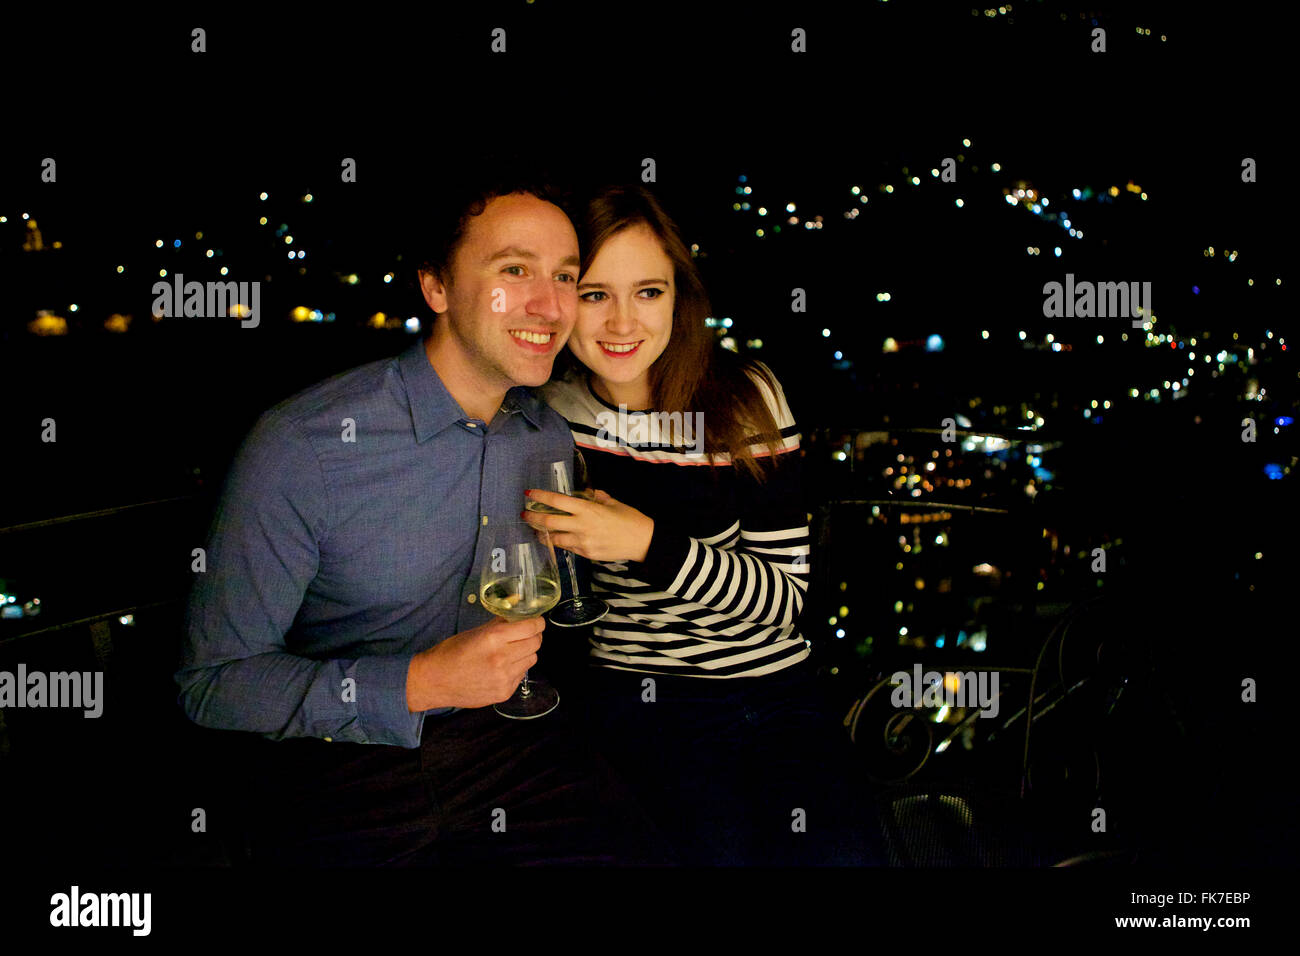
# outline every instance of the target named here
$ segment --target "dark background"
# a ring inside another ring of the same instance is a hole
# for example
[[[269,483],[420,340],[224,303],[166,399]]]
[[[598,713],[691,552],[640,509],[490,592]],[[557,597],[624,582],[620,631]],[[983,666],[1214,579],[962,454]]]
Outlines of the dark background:
[[[736,344],[777,371],[804,432],[817,578],[804,624],[831,701],[846,708],[896,666],[970,666],[980,659],[934,639],[973,621],[1002,667],[1031,669],[1042,654],[1048,685],[1090,681],[1035,738],[1037,781],[1023,752],[1024,725],[933,756],[909,778],[906,757],[862,751],[903,800],[957,793],[985,816],[943,847],[910,845],[900,864],[1043,865],[1098,850],[1121,862],[1258,865],[1290,859],[1295,826],[1282,804],[1279,716],[1282,647],[1294,632],[1295,428],[1271,423],[1295,412],[1297,368],[1276,343],[1295,330],[1287,156],[1286,34],[1264,8],[1022,3],[992,18],[966,5],[873,3],[847,9],[650,7],[629,11],[521,3],[346,16],[43,14],[10,32],[0,211],[0,399],[4,412],[0,577],[46,604],[41,618],[0,621],[0,666],[109,668],[106,717],[6,710],[5,810],[37,844],[103,865],[237,861],[219,820],[202,836],[189,832],[190,808],[220,800],[207,756],[223,737],[187,724],[169,683],[190,563],[232,453],[260,411],[329,374],[401,351],[411,333],[367,327],[372,314],[429,319],[410,281],[409,232],[425,201],[486,155],[516,150],[587,185],[638,178],[644,156],[656,159],[656,190],[699,253],[715,316],[732,318]],[[900,515],[912,506],[883,474],[896,450],[927,457],[942,419],[957,412],[1016,442],[1008,455],[958,456],[974,490],[929,498],[977,509],[942,523],[955,553],[895,575]],[[1159,331],[1259,354],[1195,379],[1179,401],[1128,398],[1185,373],[1184,355],[1142,346],[1123,320],[1043,319],[1042,285],[1069,272],[1084,281],[1152,281]],[[235,280],[263,278],[261,324],[148,319],[157,269],[207,280],[220,260]],[[1014,434],[1022,407],[1044,410],[1042,464],[1054,475],[1029,499],[1026,437]],[[1083,241],[1002,196],[1028,184],[1087,229]],[[1104,576],[1045,548],[1044,540],[1109,549]],[[824,226],[755,236],[788,201]],[[34,336],[27,327],[41,308],[67,318],[67,336]],[[1113,832],[1097,840],[1081,820],[1092,805],[1112,807]],[[881,352],[884,337],[920,342],[937,333],[945,350]],[[907,608],[925,647],[897,642],[896,599]],[[554,671],[578,679],[572,643],[547,649]],[[46,250],[23,251],[24,210],[38,218]],[[65,827],[90,796],[112,821]],[[274,229],[283,222],[309,257],[289,264]],[[928,170],[961,153],[957,183],[940,183]],[[914,576],[951,581],[948,597],[912,590]],[[287,321],[297,305],[334,313],[330,323]],[[1097,397],[1117,403],[1098,425],[1080,413]],[[1256,677],[1262,704],[1240,704],[1241,678]],[[968,571],[985,560],[1001,569],[996,588]],[[1107,53],[1088,51],[1093,22],[1107,29]],[[342,156],[358,160],[358,182],[338,183]],[[791,27],[808,30],[808,54],[790,53]],[[109,313],[133,315],[125,334],[103,330]],[[206,27],[208,53],[190,53],[190,28]],[[492,27],[507,28],[507,55],[489,52]],[[1241,443],[1241,419],[1260,421],[1258,444]],[[742,200],[773,207],[766,220],[731,206]],[[58,160],[58,183],[39,182],[45,156]],[[793,287],[807,290],[808,313],[790,313]],[[1245,156],[1258,160],[1259,182],[1240,181]],[[44,417],[57,419],[58,443],[39,440]],[[862,432],[886,432],[899,446],[861,443]],[[1065,651],[1053,627],[1076,627]],[[1072,202],[1076,186],[1104,197]],[[1075,346],[1053,353],[1046,333]],[[1252,379],[1268,400],[1246,401]]]

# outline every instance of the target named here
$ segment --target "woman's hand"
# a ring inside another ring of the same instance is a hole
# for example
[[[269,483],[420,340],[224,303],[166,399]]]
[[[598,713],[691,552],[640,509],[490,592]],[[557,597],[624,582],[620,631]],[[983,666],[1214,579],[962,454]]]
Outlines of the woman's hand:
[[[532,499],[570,513],[566,515],[551,515],[528,511],[522,512],[523,519],[532,527],[548,530],[554,545],[593,561],[606,562],[645,561],[653,535],[654,523],[652,518],[598,490],[594,491],[594,501],[537,489],[530,489],[524,493]]]

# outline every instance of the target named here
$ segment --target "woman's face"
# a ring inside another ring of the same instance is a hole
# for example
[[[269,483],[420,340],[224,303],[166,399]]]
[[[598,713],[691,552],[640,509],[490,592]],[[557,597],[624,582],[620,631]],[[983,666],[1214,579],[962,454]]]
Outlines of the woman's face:
[[[567,344],[577,358],[593,372],[608,401],[623,402],[631,408],[644,408],[650,404],[648,369],[663,352],[671,336],[675,294],[673,265],[649,225],[639,224],[620,231],[605,242],[576,287],[579,299],[576,324]]]

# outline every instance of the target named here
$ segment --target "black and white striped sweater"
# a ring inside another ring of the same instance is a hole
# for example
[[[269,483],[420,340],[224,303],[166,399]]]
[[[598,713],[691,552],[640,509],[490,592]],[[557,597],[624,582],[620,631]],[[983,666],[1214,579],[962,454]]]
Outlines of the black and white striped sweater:
[[[593,591],[610,605],[610,613],[593,627],[592,663],[614,669],[705,678],[749,677],[773,673],[807,658],[810,648],[796,626],[808,585],[809,529],[802,496],[798,429],[779,386],[775,395],[760,381],[759,386],[781,430],[778,467],[766,467],[767,480],[760,484],[723,454],[711,468],[706,456],[659,441],[654,416],[620,410],[592,392],[584,369],[542,387],[541,394],[567,421],[587,463],[592,486],[652,517],[656,525],[645,562],[592,563]],[[765,445],[755,445],[756,456],[771,457]]]

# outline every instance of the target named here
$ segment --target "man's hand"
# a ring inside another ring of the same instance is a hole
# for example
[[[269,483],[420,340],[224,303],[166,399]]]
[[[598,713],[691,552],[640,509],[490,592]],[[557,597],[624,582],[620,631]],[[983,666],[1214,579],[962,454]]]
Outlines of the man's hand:
[[[510,623],[500,618],[450,637],[431,648],[414,655],[408,670],[406,689],[408,710],[413,713],[444,707],[478,708],[501,702],[510,698],[530,667],[537,663],[545,621],[541,616]]]
[[[522,512],[523,520],[532,527],[548,530],[553,546],[568,550],[590,560],[603,562],[644,561],[653,537],[654,521],[647,515],[599,490],[594,490],[594,501],[537,489],[530,489],[525,492],[528,497],[569,513],[565,515],[550,515],[529,511]]]

